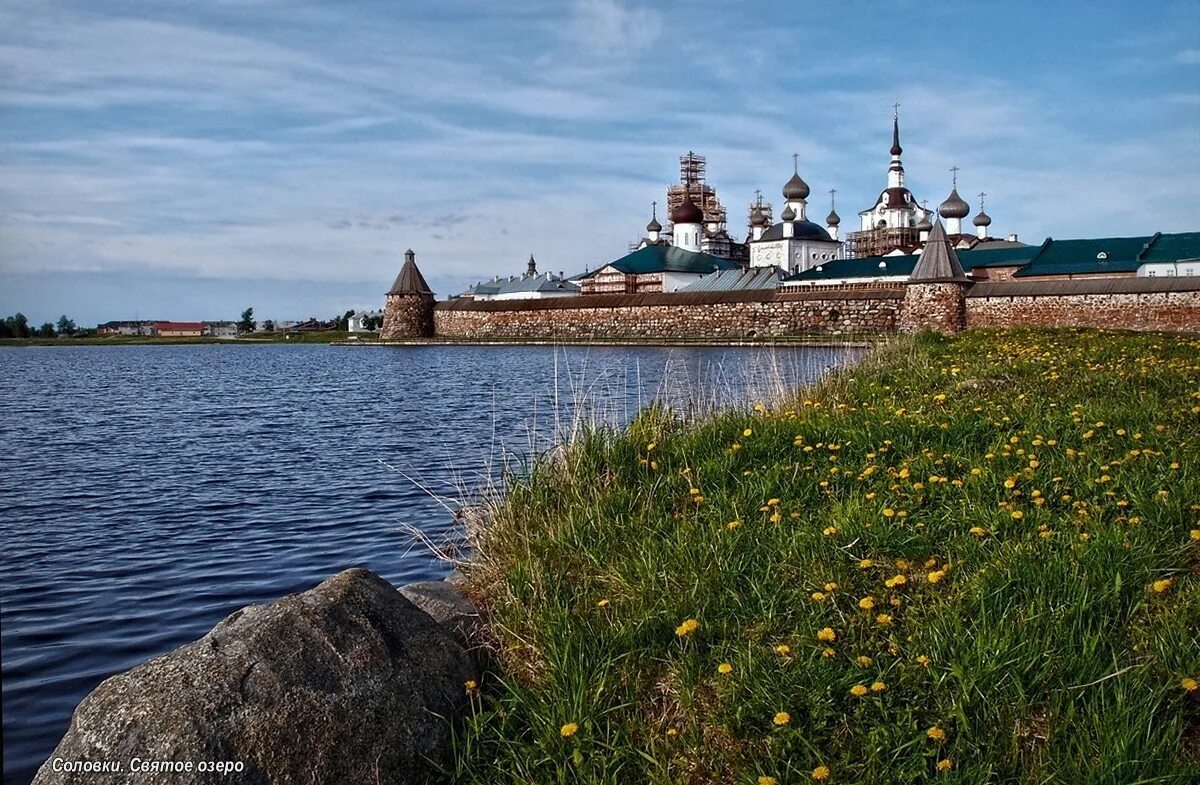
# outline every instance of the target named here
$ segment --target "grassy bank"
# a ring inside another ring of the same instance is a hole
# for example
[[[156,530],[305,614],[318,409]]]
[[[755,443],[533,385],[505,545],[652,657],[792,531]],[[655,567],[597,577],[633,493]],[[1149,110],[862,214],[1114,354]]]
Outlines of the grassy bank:
[[[469,577],[489,612],[505,677],[489,677],[472,693],[475,712],[458,736],[457,782],[705,783],[909,782],[1184,783],[1200,773],[1200,460],[1200,341],[1192,337],[1081,332],[972,332],[947,340],[928,336],[878,349],[861,365],[780,406],[747,406],[686,427],[662,412],[645,412],[626,432],[600,432],[532,468],[530,479],[515,484],[491,526],[476,534],[479,551]]]

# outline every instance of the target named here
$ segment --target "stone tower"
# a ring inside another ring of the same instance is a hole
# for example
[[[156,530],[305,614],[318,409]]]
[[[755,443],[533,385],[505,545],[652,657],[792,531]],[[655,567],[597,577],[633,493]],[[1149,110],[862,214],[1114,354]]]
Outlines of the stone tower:
[[[411,338],[429,338],[434,336],[434,323],[433,316],[435,297],[416,265],[414,252],[410,249],[405,252],[405,262],[391,289],[387,292],[383,323],[380,333],[380,340],[391,340]]]
[[[965,330],[966,314],[965,292],[972,282],[966,277],[941,221],[937,220],[933,225],[923,251],[908,281],[899,325],[901,332],[919,332],[929,329],[946,335]]]

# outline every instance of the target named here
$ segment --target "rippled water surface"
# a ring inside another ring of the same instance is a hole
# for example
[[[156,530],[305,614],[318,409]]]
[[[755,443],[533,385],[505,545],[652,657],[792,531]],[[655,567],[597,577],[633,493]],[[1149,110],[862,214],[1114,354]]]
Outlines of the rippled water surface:
[[[104,678],[199,637],[236,608],[303,590],[348,566],[366,566],[396,584],[442,576],[449,568],[414,546],[403,525],[414,525],[437,540],[451,531],[451,515],[415,482],[450,500],[495,472],[503,453],[524,455],[566,430],[577,412],[582,419],[622,421],[654,397],[667,396],[677,405],[742,405],[785,384],[803,383],[852,356],[850,349],[794,348],[783,350],[700,348],[378,347],[196,345],[0,349],[0,373],[7,399],[0,430],[5,466],[0,483],[0,630],[2,634],[4,782],[27,783],[66,729],[74,705]]]

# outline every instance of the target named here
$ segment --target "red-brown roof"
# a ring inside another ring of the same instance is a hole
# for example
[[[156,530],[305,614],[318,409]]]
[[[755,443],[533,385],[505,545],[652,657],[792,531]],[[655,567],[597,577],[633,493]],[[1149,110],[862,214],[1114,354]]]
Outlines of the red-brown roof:
[[[205,325],[201,322],[156,322],[153,326],[156,331],[203,331]]]

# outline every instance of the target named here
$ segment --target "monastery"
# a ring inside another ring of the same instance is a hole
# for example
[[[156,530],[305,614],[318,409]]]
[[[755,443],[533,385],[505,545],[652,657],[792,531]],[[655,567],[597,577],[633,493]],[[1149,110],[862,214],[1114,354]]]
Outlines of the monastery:
[[[972,208],[958,192],[957,167],[952,170],[951,191],[934,212],[906,187],[898,111],[894,114],[886,182],[871,206],[858,213],[859,228],[840,237],[841,223],[833,198],[823,226],[809,217],[810,186],[801,176],[794,156],[792,173],[780,190],[784,206],[775,221],[772,206],[759,193],[748,209],[746,238],[740,242],[728,231],[727,214],[714,186],[706,181],[706,158],[690,152],[680,158],[680,182],[666,188],[667,228],[659,222],[656,202],[642,238],[627,254],[595,270],[570,276],[537,273],[532,257],[525,274],[479,283],[456,297],[478,300],[537,299],[575,296],[757,288],[869,285],[906,280],[914,269],[935,225],[939,220],[969,279],[989,281],[1071,279],[1106,277],[1200,276],[1200,233],[1082,240],[1046,240],[1037,246],[1019,242],[1015,233],[1003,238],[989,235],[992,219],[984,210],[984,193],[979,194],[979,210],[964,227]]]
[[[1096,307],[1122,304],[1097,325],[1200,329],[1200,232],[1109,238],[1046,240],[1037,245],[1020,242],[1016,233],[995,238],[981,192],[975,216],[959,192],[957,167],[951,170],[951,191],[933,211],[906,186],[898,111],[894,114],[886,180],[870,206],[858,212],[858,228],[843,235],[832,188],[829,211],[822,226],[809,215],[811,190],[793,156],[793,171],[780,188],[783,206],[776,219],[772,205],[758,192],[748,207],[744,240],[729,232],[726,209],[706,175],[706,158],[691,151],[680,158],[680,182],[666,187],[666,226],[660,223],[656,201],[641,239],[624,255],[590,271],[570,275],[539,272],[532,255],[523,274],[481,282],[437,306],[410,250],[396,283],[388,293],[388,310],[407,313],[402,321],[386,319],[381,338],[416,337],[452,332],[535,337],[569,332],[576,335],[761,334],[752,308],[741,306],[735,325],[709,329],[705,320],[732,303],[773,303],[769,333],[840,332],[865,326],[844,314],[866,314],[869,329],[886,332],[908,326],[954,331],[970,324],[972,306],[979,312],[973,323],[1000,325],[1023,318],[1019,312],[999,316],[983,308],[1020,298],[1079,297],[1078,310],[1048,305],[1042,321],[1058,324],[1087,324]],[[651,329],[642,327],[641,305],[681,317],[674,305],[692,301],[712,305],[671,328],[669,319]],[[1139,318],[1139,307],[1154,292],[1160,311],[1152,318]],[[602,329],[596,319],[613,317],[613,308],[627,308],[627,320]],[[539,322],[527,314],[549,309],[560,312],[557,321]],[[568,328],[563,321],[569,308],[579,320]],[[844,302],[820,308],[813,303],[837,298]],[[692,300],[646,299],[687,294]],[[1025,303],[1027,315],[1039,303]],[[1116,283],[1137,278],[1145,283]]]

